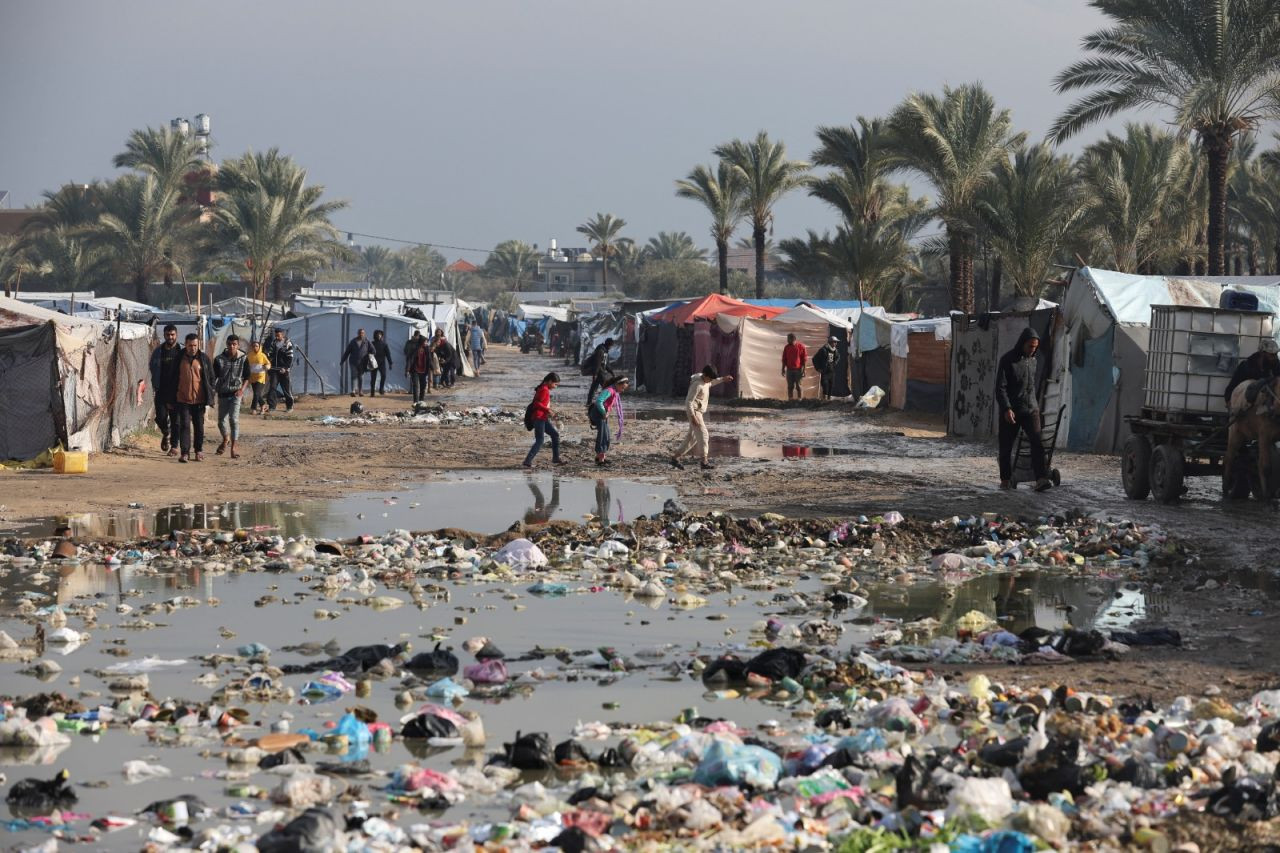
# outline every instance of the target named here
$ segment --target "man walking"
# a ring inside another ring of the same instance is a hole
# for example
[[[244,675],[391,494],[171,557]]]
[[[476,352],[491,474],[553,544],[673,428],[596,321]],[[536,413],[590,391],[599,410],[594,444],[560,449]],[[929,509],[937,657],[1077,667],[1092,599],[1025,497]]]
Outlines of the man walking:
[[[716,385],[733,381],[733,376],[718,377],[715,369],[707,364],[701,373],[690,377],[689,390],[686,397],[686,410],[689,426],[687,437],[671,458],[672,465],[680,470],[684,468],[681,458],[697,450],[700,456],[702,470],[714,468],[709,459],[709,434],[705,422],[705,414],[708,410],[710,390]]]
[[[472,364],[477,375],[479,375],[479,369],[483,361],[483,354],[486,348],[487,342],[485,332],[478,323],[471,325],[469,333],[469,340]]]
[[[291,392],[291,369],[294,359],[294,347],[285,330],[278,327],[274,330],[274,336],[266,348],[270,365],[268,373],[267,410],[274,411],[279,397],[283,396],[286,412],[291,411],[294,405],[294,398]]]
[[[837,375],[840,362],[839,339],[835,336],[830,336],[826,345],[818,350],[813,357],[813,364],[820,374],[822,400],[828,400],[832,398],[835,379]]]
[[[796,335],[792,333],[787,335],[787,343],[783,350],[782,357],[782,373],[787,383],[788,400],[803,398],[801,383],[805,374],[805,367],[808,359],[806,347],[796,339]]]
[[[415,344],[413,351],[406,356],[406,366],[405,373],[409,381],[413,404],[424,401],[429,390],[433,373],[432,364],[434,357],[429,345],[428,339],[417,332],[410,340],[410,344]]]
[[[1029,447],[1036,491],[1045,491],[1053,484],[1047,477],[1045,454],[1041,439],[1041,424],[1037,388],[1039,336],[1032,328],[1026,328],[1019,337],[1017,344],[1000,359],[998,364],[995,397],[1001,413],[998,437],[998,461],[1001,489],[1013,489],[1013,448],[1020,430],[1025,436]]]
[[[362,384],[368,361],[373,352],[372,346],[365,334],[365,329],[359,328],[356,337],[350,341],[344,352],[342,361],[347,364],[353,388],[349,396],[363,396]],[[372,375],[371,377],[371,395],[372,393]]]
[[[221,455],[229,449],[231,458],[238,458],[237,445],[239,434],[239,414],[244,392],[251,378],[247,355],[239,350],[239,336],[232,335],[227,338],[226,349],[213,360],[213,384],[217,399],[218,428],[222,439],[215,453]]]
[[[164,327],[164,340],[152,353],[149,364],[155,409],[155,422],[161,434],[161,451],[173,456],[178,455],[180,424],[176,398],[178,377],[178,369],[183,349],[177,343],[178,332],[175,325],[169,324]]]
[[[441,328],[436,330],[433,350],[437,356],[441,369],[441,374],[437,386],[449,388],[454,385],[457,366],[456,358],[458,357],[455,347],[448,341],[445,335],[445,330]]]
[[[177,407],[181,420],[181,454],[178,461],[185,464],[190,460],[203,461],[204,426],[205,410],[214,398],[212,382],[212,366],[208,357],[200,348],[198,335],[192,333],[187,335],[179,364],[176,398]]]
[[[388,371],[392,365],[392,361],[390,348],[386,341],[384,330],[375,330],[372,345],[373,354],[377,362],[376,370],[371,375],[371,396],[375,396],[375,382],[377,387],[377,392],[385,396],[385,387]]]

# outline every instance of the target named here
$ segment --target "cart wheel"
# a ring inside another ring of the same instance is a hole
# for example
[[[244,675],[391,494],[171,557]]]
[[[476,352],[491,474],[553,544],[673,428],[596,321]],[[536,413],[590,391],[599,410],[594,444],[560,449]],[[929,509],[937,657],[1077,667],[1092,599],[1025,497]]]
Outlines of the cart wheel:
[[[1127,439],[1123,449],[1122,462],[1122,480],[1125,493],[1130,499],[1145,500],[1151,489],[1150,473],[1152,454],[1151,444],[1145,435],[1134,434]]]
[[[1153,496],[1162,503],[1169,504],[1177,502],[1182,493],[1184,473],[1184,460],[1181,450],[1170,444],[1161,444],[1156,447],[1151,456],[1150,471],[1150,486]]]
[[[1050,479],[1055,488],[1060,487],[1061,483],[1061,477],[1059,469],[1053,468],[1050,473]]]

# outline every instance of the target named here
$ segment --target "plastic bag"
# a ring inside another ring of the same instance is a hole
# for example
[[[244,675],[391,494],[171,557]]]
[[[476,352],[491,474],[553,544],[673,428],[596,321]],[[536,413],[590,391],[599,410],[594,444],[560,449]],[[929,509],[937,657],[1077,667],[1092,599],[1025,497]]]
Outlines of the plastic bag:
[[[470,691],[450,679],[446,677],[435,682],[426,688],[426,695],[435,698],[441,698],[449,700],[467,696]]]
[[[998,824],[1013,811],[1013,801],[1008,782],[1002,778],[971,778],[963,780],[951,790],[948,800],[947,815],[948,819],[964,816],[977,816],[991,824]]]
[[[467,666],[464,670],[464,676],[473,682],[479,684],[496,684],[505,683],[508,679],[508,673],[504,662],[499,658],[491,658],[476,664]]]
[[[492,556],[495,562],[521,568],[533,568],[547,565],[548,561],[545,555],[537,545],[525,538],[519,538],[508,543]]]
[[[878,407],[881,403],[885,396],[885,391],[878,386],[872,386],[866,393],[859,398],[855,408],[862,409],[873,409]]]
[[[748,784],[758,788],[773,788],[782,772],[782,761],[778,755],[763,747],[728,743],[717,738],[703,755],[693,777],[695,783],[710,786]]]

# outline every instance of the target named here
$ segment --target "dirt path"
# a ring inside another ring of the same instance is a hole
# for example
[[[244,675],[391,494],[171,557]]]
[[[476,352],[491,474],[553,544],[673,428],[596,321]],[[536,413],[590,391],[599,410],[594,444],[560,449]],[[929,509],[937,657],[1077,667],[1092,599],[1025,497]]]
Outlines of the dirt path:
[[[1156,524],[1195,546],[1203,561],[1164,581],[1181,629],[1193,640],[1183,651],[1140,654],[1122,664],[1092,664],[1068,668],[1061,676],[1097,690],[1125,695],[1173,693],[1210,682],[1241,696],[1274,683],[1280,655],[1269,640],[1276,610],[1269,597],[1251,587],[1269,587],[1280,558],[1274,507],[1220,502],[1214,481],[1193,481],[1188,499],[1175,507],[1126,500],[1121,489],[1115,457],[1060,453],[1054,461],[1064,477],[1062,487],[1043,494],[998,491],[990,445],[946,439],[940,421],[894,413],[857,413],[843,403],[820,408],[715,407],[710,419],[716,452],[746,455],[718,457],[715,471],[674,471],[664,455],[684,434],[678,399],[631,398],[624,440],[616,446],[611,476],[649,478],[674,485],[688,509],[821,516],[897,511],[931,518],[987,512],[1032,515],[1085,511]],[[361,490],[390,490],[452,470],[515,469],[531,438],[518,422],[464,426],[383,423],[331,426],[318,422],[323,415],[347,415],[351,397],[303,398],[291,414],[244,419],[243,458],[215,457],[211,440],[204,463],[183,465],[159,452],[158,433],[141,434],[117,452],[93,455],[88,475],[60,476],[48,471],[0,471],[0,523],[70,512],[117,509],[136,501],[152,508],[186,501],[289,500],[326,497]],[[514,349],[494,347],[483,375],[439,396],[451,410],[493,405],[521,413],[535,383],[549,370],[559,370],[565,380],[556,394],[569,463],[562,473],[597,476],[590,449],[591,434],[578,401],[585,399],[587,379],[549,357],[521,356]],[[408,409],[407,395],[361,400],[370,410],[394,413]],[[1022,667],[999,670],[1012,679],[1053,680],[1058,674]],[[784,446],[832,454],[783,457]],[[1202,588],[1207,579],[1227,586],[1210,594]],[[1243,576],[1250,587],[1231,587],[1230,582]]]

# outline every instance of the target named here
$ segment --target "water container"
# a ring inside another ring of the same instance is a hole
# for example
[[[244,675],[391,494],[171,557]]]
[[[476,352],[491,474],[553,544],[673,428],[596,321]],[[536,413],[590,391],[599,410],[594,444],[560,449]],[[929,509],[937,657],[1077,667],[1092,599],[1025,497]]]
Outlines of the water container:
[[[1220,295],[1220,308],[1243,311],[1259,311],[1259,298],[1253,293],[1225,288]]]
[[[71,451],[59,450],[54,453],[53,464],[56,472],[64,474],[78,474],[87,472],[88,462],[88,453],[83,451]]]

